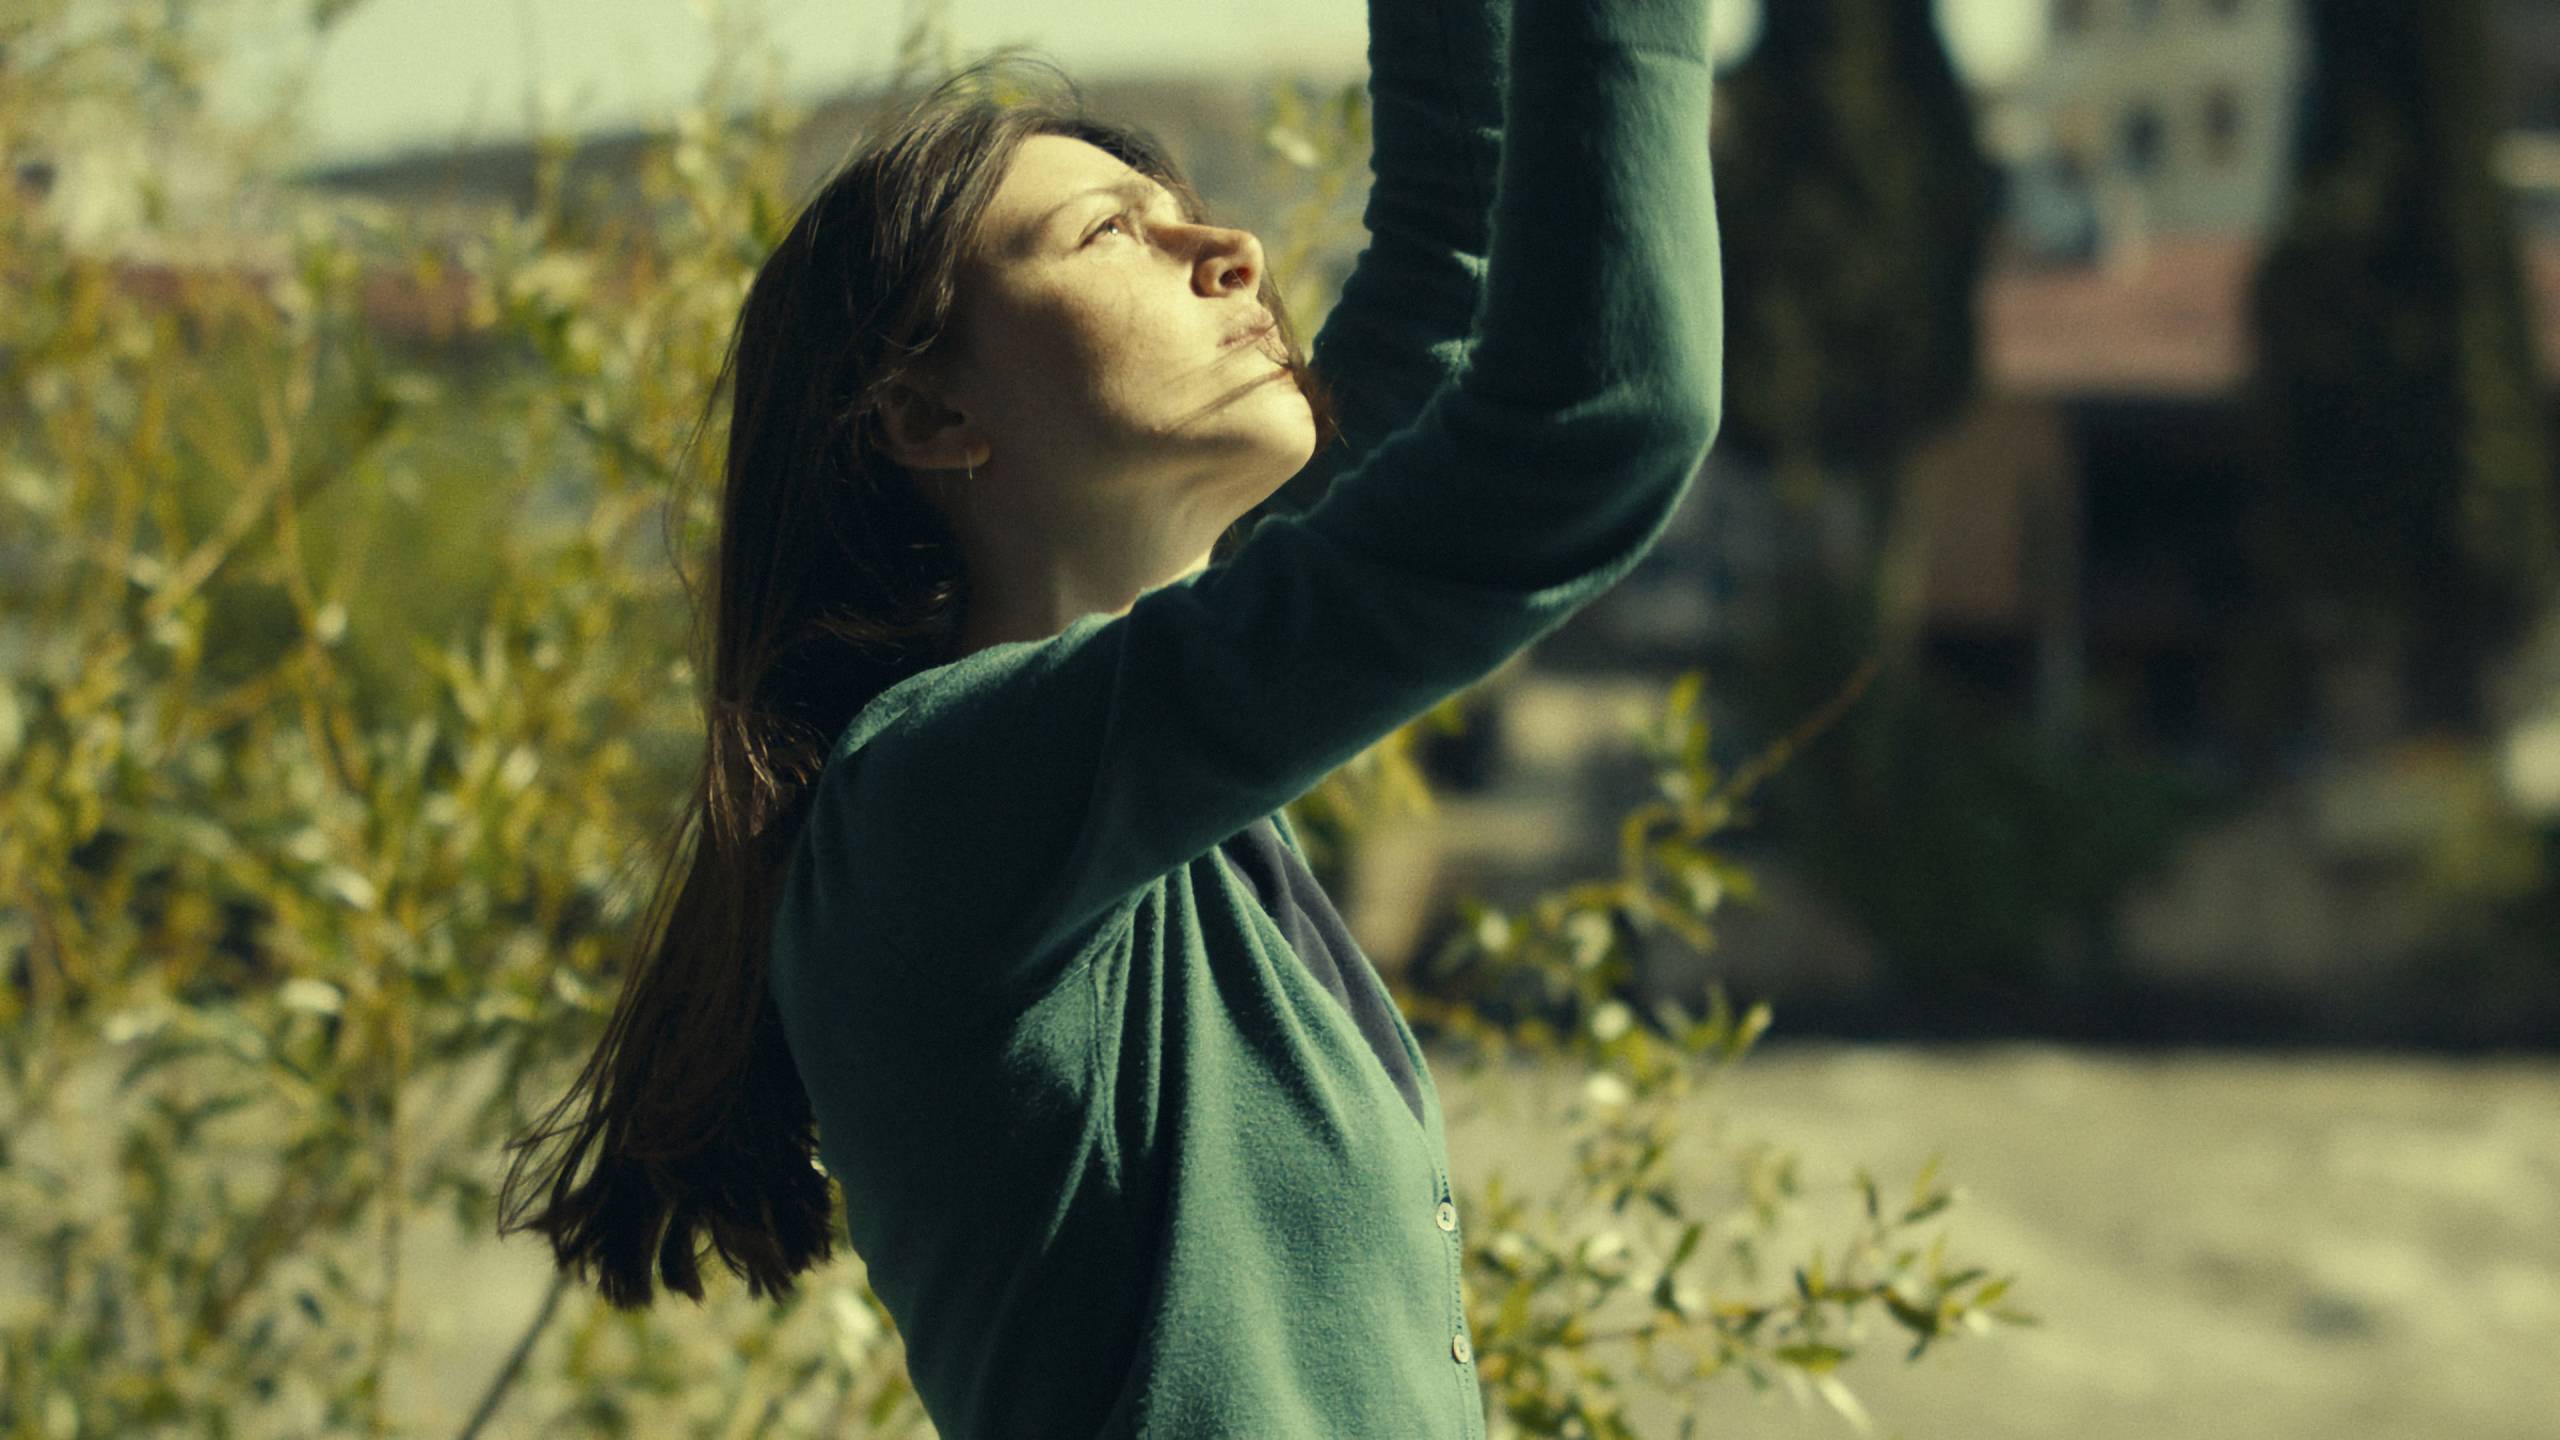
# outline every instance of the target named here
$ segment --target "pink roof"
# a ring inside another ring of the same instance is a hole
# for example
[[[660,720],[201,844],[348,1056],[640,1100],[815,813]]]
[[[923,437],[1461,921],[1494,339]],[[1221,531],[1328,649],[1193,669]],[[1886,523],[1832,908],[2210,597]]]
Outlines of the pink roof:
[[[2245,310],[2246,289],[2262,243],[2258,236],[2196,234],[2154,237],[2145,254],[2093,265],[2062,268],[2006,264],[1996,267],[1984,286],[1980,310],[1986,388],[2013,395],[2105,394],[2206,396],[2237,387],[2253,357]],[[2522,241],[2526,286],[2544,377],[2560,381],[2560,236],[2528,236]]]

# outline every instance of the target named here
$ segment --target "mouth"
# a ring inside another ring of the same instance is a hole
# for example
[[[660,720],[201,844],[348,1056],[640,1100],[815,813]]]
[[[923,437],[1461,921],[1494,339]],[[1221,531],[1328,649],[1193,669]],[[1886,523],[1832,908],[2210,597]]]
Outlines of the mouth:
[[[1222,343],[1221,349],[1238,347],[1255,342],[1272,333],[1276,328],[1276,319],[1266,316],[1256,323],[1229,336]]]

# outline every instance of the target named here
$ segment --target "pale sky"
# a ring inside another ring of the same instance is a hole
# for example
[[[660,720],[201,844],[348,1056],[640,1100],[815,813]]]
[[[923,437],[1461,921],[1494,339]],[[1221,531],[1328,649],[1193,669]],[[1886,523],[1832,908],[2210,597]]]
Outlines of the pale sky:
[[[539,75],[538,100],[552,123],[581,129],[634,123],[665,115],[696,94],[712,58],[716,0],[364,0],[316,48],[283,0],[267,0],[277,18],[238,26],[231,67],[213,86],[218,109],[243,119],[270,102],[280,73],[311,73],[303,105],[304,157],[314,161],[359,158],[399,149],[523,137],[528,77]],[[963,56],[1004,43],[1028,43],[1081,82],[1129,73],[1214,73],[1284,66],[1316,73],[1356,74],[1365,57],[1367,0],[1298,0],[1282,5],[1236,0],[1048,0],[1029,8],[1014,0],[950,0],[949,14]],[[731,16],[762,14],[783,93],[808,100],[886,71],[910,6],[907,0],[726,0]],[[2004,80],[2030,62],[2042,39],[2042,0],[1937,0],[1957,64],[1977,80]],[[1723,60],[1743,54],[1757,29],[1758,0],[1709,0],[1711,40]]]

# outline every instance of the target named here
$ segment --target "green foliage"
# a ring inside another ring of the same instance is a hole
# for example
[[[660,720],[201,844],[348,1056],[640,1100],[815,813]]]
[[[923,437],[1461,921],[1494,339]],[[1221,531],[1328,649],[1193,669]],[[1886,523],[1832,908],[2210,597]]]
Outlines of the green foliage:
[[[22,303],[0,309],[0,1008],[0,1394],[0,1437],[386,1433],[420,1425],[393,1390],[422,1310],[403,1235],[447,1224],[488,1236],[502,1143],[593,1047],[699,715],[687,650],[688,594],[661,547],[701,555],[712,511],[676,465],[753,265],[785,221],[785,107],[730,119],[712,96],[642,157],[639,208],[564,195],[565,148],[546,144],[536,212],[485,216],[432,235],[418,216],[299,221],[275,275],[211,273],[157,296],[63,245],[23,209],[0,215],[0,263]],[[1435,995],[1402,998],[1488,1056],[1527,1047],[1582,1076],[1573,1131],[1582,1180],[1553,1201],[1469,1195],[1471,1312],[1503,1433],[1618,1435],[1619,1347],[1692,1356],[1674,1388],[1737,1368],[1763,1388],[1778,1376],[1860,1416],[1840,1374],[1872,1312],[1929,1343],[2021,1314],[1996,1306],[2008,1284],[1905,1239],[1953,1198],[1927,1171],[1895,1206],[1861,1173],[1866,1218],[1837,1250],[1768,1272],[1755,1241],[1804,1193],[1791,1158],[1760,1143],[1675,1167],[1676,1104],[1701,1069],[1738,1063],[1771,1014],[1631,1015],[1619,926],[1659,927],[1705,947],[1716,906],[1752,895],[1750,874],[1707,846],[1748,788],[1707,768],[1697,675],[1675,687],[1655,736],[1663,798],[1628,817],[1618,876],[1551,896],[1519,917],[1476,906],[1476,944],[1439,957]],[[621,1314],[557,1278],[501,1369],[440,1384],[473,1435],[502,1415],[510,1431],[706,1436],[921,1432],[896,1333],[854,1257],[775,1305],[720,1284],[703,1307]],[[1340,812],[1427,801],[1407,729],[1326,784]],[[1338,186],[1364,106],[1282,114],[1265,143]],[[139,107],[134,93],[37,74],[0,109],[1,141],[49,133],[48,97]],[[1574,999],[1575,1026],[1493,1027],[1468,1000],[1514,975]],[[422,306],[453,306],[442,346],[380,331],[364,287],[406,277]],[[1597,1319],[1621,1291],[1650,1307],[1627,1329]]]
[[[1857,697],[1862,676],[1741,771],[1727,778],[1706,760],[1710,726],[1699,708],[1704,672],[1682,675],[1639,735],[1654,768],[1657,797],[1624,817],[1616,874],[1565,887],[1513,913],[1471,898],[1460,905],[1467,924],[1424,968],[1428,990],[1397,995],[1410,1015],[1459,1039],[1475,1074],[1526,1052],[1544,1073],[1584,1077],[1566,1096],[1564,1120],[1581,1172],[1569,1190],[1534,1205],[1506,1193],[1498,1174],[1460,1211],[1472,1217],[1467,1271],[1477,1355],[1490,1396],[1520,1435],[1630,1436],[1616,1397],[1630,1374],[1683,1400],[1693,1423],[1703,1416],[1699,1382],[1737,1370],[1759,1391],[1782,1381],[1831,1405],[1863,1432],[1871,1422],[1838,1370],[1863,1347],[1868,1320],[1878,1313],[1911,1335],[1910,1361],[1943,1338],[2037,1318],[1999,1303],[2015,1280],[1945,1263],[1943,1234],[1922,1249],[1906,1233],[1942,1212],[1955,1198],[1925,1166],[1905,1203],[1889,1207],[1862,1166],[1853,1178],[1864,1212],[1829,1264],[1818,1251],[1764,1295],[1764,1246],[1805,1196],[1795,1156],[1764,1141],[1728,1142],[1711,1159],[1680,1161],[1693,1091],[1737,1066],[1773,1022],[1765,1002],[1737,1016],[1720,984],[1702,1018],[1667,1000],[1643,1018],[1621,998],[1633,985],[1632,940],[1659,935],[1711,951],[1716,911],[1757,897],[1752,875],[1706,842],[1744,819],[1749,795]],[[1541,1001],[1540,1013],[1505,1028],[1486,1019],[1488,1002],[1526,991]],[[1604,1324],[1599,1313],[1623,1297],[1642,1297],[1642,1310]],[[1655,1367],[1658,1349],[1681,1362],[1666,1374]],[[1634,1351],[1632,1372],[1617,1359],[1619,1346]]]
[[[1771,799],[1770,816],[1792,857],[1872,935],[1890,938],[1890,972],[1909,996],[1958,1016],[1988,991],[2067,1000],[2101,994],[2114,977],[2108,917],[2128,887],[2166,862],[2179,838],[2242,798],[2230,783],[2201,779],[2132,747],[2102,702],[2057,737],[2019,715],[1993,714],[1918,665],[1895,671],[1867,648],[1874,692],[1846,719],[1829,763],[1797,776]],[[1784,613],[1785,636],[1735,686],[1737,705],[1756,729],[1789,725],[1829,676],[1861,667],[1857,657],[1880,633],[1872,572],[1847,585],[1800,576]]]

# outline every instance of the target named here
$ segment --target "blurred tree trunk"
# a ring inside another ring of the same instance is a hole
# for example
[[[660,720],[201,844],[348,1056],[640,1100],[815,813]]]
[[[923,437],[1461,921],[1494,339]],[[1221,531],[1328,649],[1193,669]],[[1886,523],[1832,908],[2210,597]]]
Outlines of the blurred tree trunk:
[[[2250,301],[2259,358],[2251,402],[2273,468],[2265,563],[2343,671],[2380,647],[2402,697],[2376,725],[2477,723],[2482,666],[2550,593],[2560,542],[2555,536],[2553,455],[2522,280],[2512,199],[2490,171],[2493,142],[2511,111],[2511,79],[2492,49],[2484,0],[2430,0],[2430,4],[2305,6],[2312,50],[2291,200],[2257,272]]]
[[[1716,142],[1720,211],[1727,216],[1728,352],[1742,359],[1729,373],[1723,443],[1771,467],[1795,531],[1810,522],[1827,474],[1843,477],[1859,500],[1859,583],[1884,582],[1869,602],[1890,671],[1900,670],[1916,640],[1918,595],[1913,567],[1922,537],[1900,534],[1895,491],[1905,455],[1969,406],[1976,384],[1975,294],[1998,204],[1999,175],[1980,152],[1969,98],[1944,47],[1931,0],[1793,0],[1764,7],[1762,35],[1752,55],[1724,81]],[[1790,583],[1821,580],[1808,555],[1785,567]]]
[[[1799,0],[1765,7],[1762,36],[1750,57],[1724,80],[1716,146],[1720,203],[1737,243],[1727,247],[1728,331],[1735,349],[1753,358],[1729,379],[1725,439],[1761,455],[1798,457],[1855,471],[1879,513],[1889,501],[1890,466],[1919,438],[1949,420],[1967,404],[1975,384],[1974,293],[1997,199],[1998,175],[1979,151],[1970,104],[1941,39],[1931,0]]]
[[[1966,415],[1978,393],[1977,296],[2000,210],[2001,177],[1980,149],[1970,98],[1943,43],[1932,0],[1768,0],[1757,49],[1722,82],[1715,150],[1725,249],[1729,370],[1721,445],[1771,469],[1783,504],[1775,634],[1743,660],[1732,696],[1757,730],[1775,736],[1819,707],[1872,655],[1879,668],[1821,757],[1767,797],[1792,853],[1892,953],[1887,972],[1908,997],[1932,996],[1958,1011],[1996,1000],[2017,1004],[2090,982],[2100,961],[2084,936],[2097,892],[2072,877],[2086,856],[2049,836],[2058,795],[1919,665],[1927,517],[1903,498],[1903,471],[1920,444]],[[1815,503],[1854,495],[1855,526],[1816,514]]]

